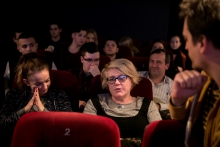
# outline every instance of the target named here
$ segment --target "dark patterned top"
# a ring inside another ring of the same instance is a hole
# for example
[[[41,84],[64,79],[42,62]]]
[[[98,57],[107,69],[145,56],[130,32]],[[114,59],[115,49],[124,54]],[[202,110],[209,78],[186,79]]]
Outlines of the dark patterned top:
[[[3,133],[9,132],[13,130],[16,123],[19,119],[20,117],[17,112],[23,109],[28,103],[32,96],[30,88],[27,88],[27,89],[23,91],[19,90],[10,90],[7,94],[2,108],[0,112],[0,132]],[[44,107],[49,111],[72,111],[71,105],[68,97],[65,92],[61,90],[57,90],[52,88],[49,88],[49,89],[46,96],[45,101]]]
[[[87,102],[90,98],[89,92],[90,92],[91,85],[93,77],[91,74],[87,75],[85,73],[83,70],[82,66],[81,68],[78,68],[77,73],[76,71],[75,75],[77,79],[78,92],[79,96],[78,94],[79,101],[80,100]]]

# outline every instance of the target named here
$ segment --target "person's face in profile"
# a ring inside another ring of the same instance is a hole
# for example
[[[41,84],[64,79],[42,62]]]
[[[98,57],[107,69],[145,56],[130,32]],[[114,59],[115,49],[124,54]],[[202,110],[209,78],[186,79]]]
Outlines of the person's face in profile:
[[[37,52],[38,46],[38,45],[33,37],[29,37],[31,38],[19,39],[18,42],[18,49],[22,54],[26,54],[32,52]]]
[[[30,86],[31,90],[34,91],[36,87],[37,89],[38,87],[39,95],[43,95],[47,93],[51,83],[50,79],[49,70],[46,68],[41,71],[34,73],[30,74],[27,79],[23,79],[24,83],[28,86]]]

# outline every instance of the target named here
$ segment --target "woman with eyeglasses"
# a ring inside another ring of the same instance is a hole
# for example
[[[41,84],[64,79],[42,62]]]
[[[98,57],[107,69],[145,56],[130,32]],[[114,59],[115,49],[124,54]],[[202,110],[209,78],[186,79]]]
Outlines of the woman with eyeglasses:
[[[97,98],[90,99],[87,103],[84,112],[89,114],[100,115],[113,119],[117,124],[120,130],[122,146],[135,146],[139,145],[144,132],[146,126],[150,123],[156,120],[161,120],[161,117],[157,108],[153,101],[143,97],[133,97],[130,93],[133,87],[138,84],[141,79],[140,78],[133,63],[126,59],[115,59],[105,66],[101,73],[102,88],[107,88],[110,93],[103,94],[99,94]]]

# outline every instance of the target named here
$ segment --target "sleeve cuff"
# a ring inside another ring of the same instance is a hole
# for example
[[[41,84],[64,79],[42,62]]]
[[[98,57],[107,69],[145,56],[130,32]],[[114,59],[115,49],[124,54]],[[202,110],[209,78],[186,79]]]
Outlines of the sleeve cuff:
[[[18,117],[19,116],[20,117],[24,115],[25,114],[27,113],[25,111],[24,108],[20,110],[17,112]]]
[[[183,105],[182,106],[178,106],[178,107],[173,105],[171,99],[171,98],[170,96],[168,105],[171,116],[172,119],[183,120],[187,120],[188,111],[189,101],[188,101]]]

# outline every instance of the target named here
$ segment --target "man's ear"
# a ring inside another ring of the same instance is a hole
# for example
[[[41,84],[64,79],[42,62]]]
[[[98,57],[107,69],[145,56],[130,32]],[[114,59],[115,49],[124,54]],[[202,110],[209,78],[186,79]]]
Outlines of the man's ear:
[[[83,59],[84,60],[82,56],[80,56],[81,62],[82,63],[83,63]]]
[[[167,63],[165,66],[165,70],[168,70],[170,65],[170,63]]]
[[[29,85],[29,83],[27,79],[23,79],[23,81],[28,87]]]
[[[13,37],[13,40],[16,44],[16,39],[17,38]]]
[[[75,33],[72,33],[71,36],[73,40],[75,37]]]
[[[21,48],[18,44],[17,48],[19,52],[21,52]]]
[[[201,38],[201,42],[199,42],[200,44],[200,53],[205,54],[203,53],[207,52],[210,45],[209,41],[208,41],[206,36],[204,35],[202,35]]]

